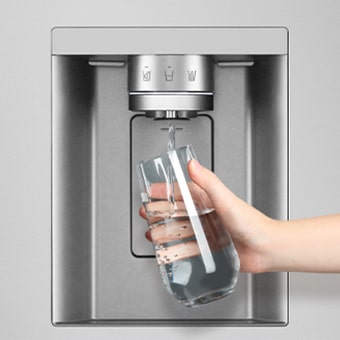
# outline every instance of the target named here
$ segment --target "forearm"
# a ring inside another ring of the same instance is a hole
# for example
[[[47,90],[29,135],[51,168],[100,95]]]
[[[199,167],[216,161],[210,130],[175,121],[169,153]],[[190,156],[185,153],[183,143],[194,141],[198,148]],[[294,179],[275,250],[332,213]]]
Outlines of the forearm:
[[[313,272],[340,272],[340,214],[300,220],[286,221],[285,222],[277,221],[273,222],[271,236],[267,246],[266,252],[267,262],[266,266],[269,271],[290,271]]]

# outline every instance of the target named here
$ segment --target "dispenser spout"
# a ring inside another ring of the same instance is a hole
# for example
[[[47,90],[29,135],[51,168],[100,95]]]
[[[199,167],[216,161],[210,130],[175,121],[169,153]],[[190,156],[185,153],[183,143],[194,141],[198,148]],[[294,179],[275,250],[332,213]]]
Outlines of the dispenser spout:
[[[197,111],[192,111],[178,110],[180,111],[172,110],[156,110],[154,111],[145,111],[145,116],[149,118],[158,119],[189,119],[197,117],[198,113]]]
[[[167,110],[165,113],[165,118],[168,119],[172,119],[177,118],[177,115],[175,110]]]

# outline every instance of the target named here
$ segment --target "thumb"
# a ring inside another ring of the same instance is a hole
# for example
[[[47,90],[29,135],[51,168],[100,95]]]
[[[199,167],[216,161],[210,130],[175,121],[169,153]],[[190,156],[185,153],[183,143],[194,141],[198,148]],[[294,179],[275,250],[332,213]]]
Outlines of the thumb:
[[[239,200],[220,180],[213,172],[204,167],[196,160],[191,160],[188,165],[188,171],[191,178],[199,187],[205,191],[212,203],[214,207],[217,212],[225,212],[226,207],[232,208]]]
[[[265,215],[242,200],[226,187],[214,173],[201,165],[195,160],[191,160],[188,165],[188,171],[191,178],[201,189],[203,189],[211,201],[213,207],[220,218],[224,225],[228,227],[228,231],[237,238],[242,237],[249,233],[249,226],[255,224],[262,225],[264,222]]]

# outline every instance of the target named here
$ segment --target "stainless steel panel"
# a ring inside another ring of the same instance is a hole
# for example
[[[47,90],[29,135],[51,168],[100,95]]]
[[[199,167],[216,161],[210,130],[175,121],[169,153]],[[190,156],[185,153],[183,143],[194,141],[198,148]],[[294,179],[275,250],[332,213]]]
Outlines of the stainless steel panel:
[[[188,309],[182,306],[169,295],[162,286],[155,259],[149,258],[137,258],[131,254],[130,225],[138,211],[131,211],[130,182],[131,171],[130,138],[130,122],[134,114],[128,111],[127,67],[92,67],[87,62],[94,56],[53,56],[53,65],[53,260],[53,311],[52,320],[55,325],[110,324],[254,325],[285,325],[288,320],[287,300],[288,296],[287,273],[275,273],[256,275],[241,275],[235,293],[225,299],[197,309]],[[234,192],[271,216],[284,219],[288,217],[288,97],[287,80],[288,68],[286,55],[260,55],[251,57],[254,62],[253,66],[221,67],[215,65],[215,108],[210,114],[213,124],[214,170]],[[226,61],[230,56],[218,56]]]
[[[286,54],[288,50],[288,32],[286,28],[280,27],[158,27],[120,27],[112,28],[108,27],[80,28],[56,27],[52,32],[52,55],[105,55],[178,54],[242,55],[247,54],[273,55]]]
[[[53,221],[52,237],[53,241],[52,253],[53,269],[52,279],[53,289],[53,295],[60,298],[54,299],[53,310],[53,318],[57,320],[62,317],[76,322],[91,318],[91,304],[89,298],[91,294],[92,258],[92,199],[93,189],[91,184],[92,170],[90,165],[92,161],[92,108],[94,84],[94,74],[85,60],[81,61],[66,57],[61,57],[53,62],[52,76],[53,80],[53,115],[52,119],[53,135],[53,181],[52,185],[53,197],[52,203]]]

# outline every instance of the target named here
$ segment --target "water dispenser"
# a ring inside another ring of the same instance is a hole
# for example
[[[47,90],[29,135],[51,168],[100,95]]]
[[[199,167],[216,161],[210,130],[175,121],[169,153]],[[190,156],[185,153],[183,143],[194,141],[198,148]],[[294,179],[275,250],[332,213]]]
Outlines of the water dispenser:
[[[162,286],[152,245],[145,240],[146,223],[139,217],[140,197],[135,168],[139,161],[161,153],[166,149],[169,124],[175,123],[177,145],[193,144],[201,163],[213,170],[230,189],[243,199],[273,218],[288,219],[288,31],[281,27],[107,27],[59,27],[52,30],[52,299],[52,323],[57,326],[70,325],[241,325],[286,325],[288,321],[288,273],[241,274],[234,293],[224,299],[196,308],[185,308],[167,294]]]

